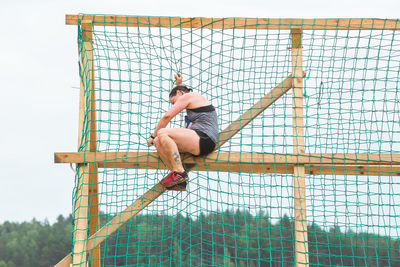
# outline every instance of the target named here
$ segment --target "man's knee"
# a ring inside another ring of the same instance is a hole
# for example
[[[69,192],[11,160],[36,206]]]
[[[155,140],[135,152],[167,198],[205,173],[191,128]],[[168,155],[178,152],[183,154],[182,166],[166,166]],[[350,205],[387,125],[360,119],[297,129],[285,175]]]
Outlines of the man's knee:
[[[168,130],[166,128],[162,128],[160,129],[159,129],[157,133],[157,137],[161,137],[161,138],[165,136],[166,135],[168,135]]]
[[[156,148],[158,149],[160,145],[160,141],[158,136],[154,138],[153,142]]]
[[[157,133],[157,137],[156,137],[158,144],[158,145],[162,145],[166,140],[167,137],[169,137],[168,130],[165,128],[160,129]]]

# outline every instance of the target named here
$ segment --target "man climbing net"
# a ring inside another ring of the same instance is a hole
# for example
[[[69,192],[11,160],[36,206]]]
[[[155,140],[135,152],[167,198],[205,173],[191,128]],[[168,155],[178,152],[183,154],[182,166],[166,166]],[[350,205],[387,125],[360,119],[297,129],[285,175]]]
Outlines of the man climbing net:
[[[183,79],[181,74],[174,75],[176,85],[171,91],[169,95],[169,100],[173,105],[162,117],[159,121],[153,133],[147,141],[148,146],[155,144],[158,153],[164,163],[172,172],[160,182],[169,190],[186,191],[186,184],[189,179],[181,161],[179,153],[189,153],[195,156],[204,156],[212,152],[215,148],[218,138],[218,124],[217,115],[214,107],[205,97],[182,84]],[[185,118],[187,128],[166,128],[169,122],[185,108],[188,114]]]

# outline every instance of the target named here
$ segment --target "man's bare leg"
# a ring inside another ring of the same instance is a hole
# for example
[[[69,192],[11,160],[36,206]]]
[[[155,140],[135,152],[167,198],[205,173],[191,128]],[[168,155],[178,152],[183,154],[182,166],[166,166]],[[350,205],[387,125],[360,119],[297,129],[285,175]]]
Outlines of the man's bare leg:
[[[154,140],[154,143],[157,149],[157,151],[160,157],[164,163],[167,167],[169,169],[172,171],[173,167],[171,166],[170,157],[166,155],[166,154],[161,145],[158,137],[157,136]],[[186,187],[187,183],[185,182],[183,182],[183,183],[175,185],[175,186],[167,188],[168,190],[179,191],[186,191]]]
[[[159,139],[156,141],[156,147],[158,152],[160,156],[163,161],[171,171],[183,172],[185,171],[182,164],[178,148],[176,144],[173,139],[169,137],[167,133],[163,131],[159,131],[159,133],[156,139]]]
[[[200,138],[194,130],[181,128],[169,129],[163,128],[158,131],[154,141],[159,155],[163,161],[172,172],[176,172],[175,174],[171,173],[172,176],[169,176],[160,182],[169,190],[186,191],[186,182],[188,178],[180,158],[180,152],[186,153],[190,153],[193,155],[198,155],[200,150],[199,143]]]
[[[170,158],[166,153],[160,143],[159,137],[157,137],[154,139],[154,143],[157,150],[157,152],[160,157],[162,161],[167,167],[168,169],[172,171],[173,168],[170,161]]]
[[[156,148],[158,154],[162,161],[166,166],[167,168],[171,170],[172,166],[171,168],[170,162],[169,160],[165,160],[166,158],[165,152],[164,152],[160,143],[160,141],[158,137],[156,137],[153,142]]]
[[[164,129],[160,129],[157,136],[168,135],[173,141],[176,145],[180,153],[189,153],[193,155],[199,155],[200,151],[199,142],[200,138],[197,133],[193,130],[185,128],[162,128]]]

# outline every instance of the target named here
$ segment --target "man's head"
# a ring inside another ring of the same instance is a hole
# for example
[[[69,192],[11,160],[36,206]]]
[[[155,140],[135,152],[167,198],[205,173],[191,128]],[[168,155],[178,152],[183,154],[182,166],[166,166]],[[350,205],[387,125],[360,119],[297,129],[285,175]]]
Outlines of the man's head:
[[[176,97],[174,96],[185,94],[183,93],[188,93],[193,91],[193,90],[185,86],[179,85],[180,86],[175,86],[171,91],[169,95],[170,102],[173,104],[174,104],[175,100]]]

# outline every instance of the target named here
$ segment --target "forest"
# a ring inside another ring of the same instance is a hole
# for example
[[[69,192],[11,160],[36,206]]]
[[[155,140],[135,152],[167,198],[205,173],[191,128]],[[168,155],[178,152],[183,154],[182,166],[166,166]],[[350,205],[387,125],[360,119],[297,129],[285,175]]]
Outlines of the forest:
[[[255,215],[239,210],[202,214],[196,217],[178,214],[174,216],[145,214],[137,216],[125,225],[115,234],[107,238],[100,248],[104,266],[293,266],[294,256],[293,220],[286,215],[278,220],[271,220],[263,211]],[[310,266],[400,266],[400,239],[352,231],[342,231],[337,225],[326,229],[312,223],[308,225],[308,238]],[[21,223],[5,222],[0,225],[0,267],[33,266],[53,266],[71,251],[71,233],[72,227],[71,216],[63,217],[61,214],[53,224],[46,221],[42,222],[35,220]],[[105,223],[111,216],[101,215],[101,222]]]

